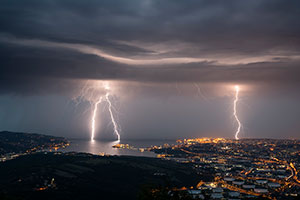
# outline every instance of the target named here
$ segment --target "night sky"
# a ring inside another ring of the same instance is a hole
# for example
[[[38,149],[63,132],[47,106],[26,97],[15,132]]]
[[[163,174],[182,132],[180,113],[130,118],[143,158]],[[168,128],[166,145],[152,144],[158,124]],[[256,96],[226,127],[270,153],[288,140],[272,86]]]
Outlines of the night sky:
[[[237,125],[232,114],[235,84],[240,86],[240,100],[238,104],[238,114],[243,125],[240,137],[287,138],[300,138],[300,0],[258,0],[254,1],[224,0],[205,1],[201,0],[113,0],[42,0],[1,0],[0,5],[0,130],[34,132],[76,138],[90,138],[91,113],[94,103],[104,93],[103,84],[109,84],[115,114],[121,128],[121,139],[172,139],[194,137],[219,137],[233,138]],[[108,105],[104,102],[100,106],[97,116],[96,138],[109,139],[113,136],[113,129],[108,113]]]

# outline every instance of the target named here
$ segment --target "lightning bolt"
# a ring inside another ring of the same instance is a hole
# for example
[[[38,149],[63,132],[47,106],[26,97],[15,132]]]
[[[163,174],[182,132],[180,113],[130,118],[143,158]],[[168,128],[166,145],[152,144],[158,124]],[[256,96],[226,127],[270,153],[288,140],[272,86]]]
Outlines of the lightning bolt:
[[[235,96],[234,105],[233,114],[238,125],[237,131],[236,131],[235,135],[235,139],[238,140],[239,138],[238,136],[240,132],[241,127],[241,123],[238,117],[237,112],[237,104],[239,100],[239,91],[240,89],[238,85],[236,85],[235,88]]]
[[[92,114],[92,118],[91,122],[92,120],[91,127],[91,141],[94,141],[95,131],[96,120],[96,116],[98,108],[98,106],[102,101],[102,97],[100,97],[98,101],[94,104],[94,108]]]
[[[109,98],[110,94],[108,93],[107,92],[105,96],[106,98],[106,102],[107,100],[109,107],[108,105],[108,109],[110,114],[111,119],[114,129],[114,131],[117,136],[117,140],[120,141],[120,137],[119,128],[115,119],[114,115],[112,111],[112,104]]]
[[[97,101],[93,101],[93,107],[91,115],[91,141],[94,141],[96,129],[97,119],[96,120],[98,108],[100,103],[104,101],[106,101],[108,104],[108,109],[110,116],[111,121],[113,125],[114,132],[117,136],[117,140],[119,143],[120,139],[120,129],[118,124],[116,120],[114,115],[113,110],[115,110],[110,99],[111,96],[110,91],[111,90],[110,85],[106,82],[101,86],[104,88],[105,92],[105,94],[100,95],[100,96]],[[86,97],[88,97],[91,99],[91,97],[95,95],[92,95],[90,94],[88,90],[87,92],[84,91],[82,96],[85,97],[84,93],[85,94],[89,94],[90,95]]]

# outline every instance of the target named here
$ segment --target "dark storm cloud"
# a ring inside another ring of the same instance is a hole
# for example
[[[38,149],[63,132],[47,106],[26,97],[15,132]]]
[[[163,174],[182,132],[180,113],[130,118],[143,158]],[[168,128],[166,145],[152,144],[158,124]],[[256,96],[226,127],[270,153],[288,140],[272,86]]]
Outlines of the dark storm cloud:
[[[0,48],[1,71],[0,78],[0,92],[38,93],[51,91],[62,92],[74,89],[78,86],[70,80],[75,79],[105,79],[156,82],[190,82],[194,81],[203,82],[263,82],[270,85],[279,84],[299,85],[300,41],[299,37],[300,33],[300,5],[299,1],[291,1],[287,2],[282,0],[266,1],[161,1],[142,0],[130,1],[101,1],[47,0],[43,1],[33,0],[24,1],[10,0],[3,0],[0,4],[0,25],[1,29]],[[89,47],[88,51],[84,51],[82,47]],[[100,50],[100,54],[93,52]]]

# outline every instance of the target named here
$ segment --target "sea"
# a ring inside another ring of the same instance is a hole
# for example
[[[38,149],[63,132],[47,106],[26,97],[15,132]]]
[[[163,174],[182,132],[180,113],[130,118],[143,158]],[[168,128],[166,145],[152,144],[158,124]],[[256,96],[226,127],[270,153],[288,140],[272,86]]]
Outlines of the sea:
[[[70,142],[70,146],[67,147],[63,149],[60,149],[60,151],[65,152],[82,152],[94,154],[99,155],[124,155],[135,156],[150,157],[154,157],[158,156],[155,153],[147,151],[142,152],[138,150],[128,149],[117,148],[113,148],[113,145],[120,143],[121,144],[128,144],[136,148],[145,148],[153,146],[158,146],[166,144],[174,144],[177,142],[174,140],[122,140],[118,142],[119,141],[111,141],[93,140],[95,141],[80,139],[68,139]]]

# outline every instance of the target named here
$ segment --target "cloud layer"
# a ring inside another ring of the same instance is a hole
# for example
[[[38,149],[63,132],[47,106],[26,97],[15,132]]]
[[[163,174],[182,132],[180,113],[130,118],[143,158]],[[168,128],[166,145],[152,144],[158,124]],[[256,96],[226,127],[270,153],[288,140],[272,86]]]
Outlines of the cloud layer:
[[[268,1],[262,0],[253,2],[227,1],[159,1],[149,0],[125,2],[121,1],[112,2],[108,1],[43,1],[31,0],[24,2],[13,0],[5,0],[0,2],[0,24],[1,28],[0,43],[0,57],[1,63],[0,88],[2,92],[25,92],[39,91],[42,86],[44,91],[54,87],[51,79],[64,83],[70,79],[94,79],[101,80],[106,79],[151,82],[264,82],[266,84],[279,84],[299,85],[300,39],[299,2],[295,1],[287,2],[282,0]],[[73,89],[66,87],[67,91]]]

